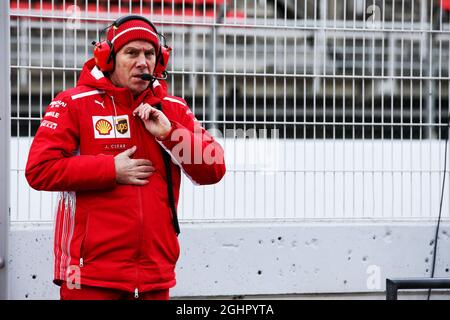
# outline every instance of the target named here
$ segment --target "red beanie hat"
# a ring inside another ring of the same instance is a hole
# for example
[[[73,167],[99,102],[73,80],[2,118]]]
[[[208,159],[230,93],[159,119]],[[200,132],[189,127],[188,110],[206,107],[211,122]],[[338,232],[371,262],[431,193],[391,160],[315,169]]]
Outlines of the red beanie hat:
[[[142,40],[150,42],[154,45],[156,50],[158,50],[159,46],[158,36],[155,30],[149,24],[142,20],[135,19],[127,21],[116,27],[114,25],[109,28],[107,35],[107,39],[112,43],[114,48],[114,52],[117,53],[123,46],[132,41],[137,40]]]

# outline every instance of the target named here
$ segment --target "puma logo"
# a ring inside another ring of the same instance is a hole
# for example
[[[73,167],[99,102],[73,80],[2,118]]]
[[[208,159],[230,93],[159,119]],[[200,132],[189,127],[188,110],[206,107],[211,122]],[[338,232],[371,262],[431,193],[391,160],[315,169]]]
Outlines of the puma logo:
[[[105,110],[104,103],[105,102],[101,102],[97,100],[94,100],[94,102],[102,106],[102,108],[104,108]]]

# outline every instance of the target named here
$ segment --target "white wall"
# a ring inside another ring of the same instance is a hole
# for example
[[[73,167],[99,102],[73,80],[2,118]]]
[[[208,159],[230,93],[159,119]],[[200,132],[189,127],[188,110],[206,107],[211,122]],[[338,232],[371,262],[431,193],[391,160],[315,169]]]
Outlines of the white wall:
[[[276,219],[280,220],[299,219],[319,220],[324,219],[363,219],[408,220],[415,219],[430,220],[438,216],[444,163],[444,142],[433,140],[414,141],[382,140],[315,140],[297,140],[225,139],[220,141],[225,150],[227,173],[221,182],[212,186],[194,186],[187,178],[183,179],[179,208],[180,218],[186,220],[239,220]],[[23,138],[11,140],[11,221],[52,221],[57,198],[55,193],[38,192],[29,188],[24,175],[30,140]],[[443,218],[450,219],[449,193],[444,192]],[[446,179],[446,190],[449,190],[450,179]]]

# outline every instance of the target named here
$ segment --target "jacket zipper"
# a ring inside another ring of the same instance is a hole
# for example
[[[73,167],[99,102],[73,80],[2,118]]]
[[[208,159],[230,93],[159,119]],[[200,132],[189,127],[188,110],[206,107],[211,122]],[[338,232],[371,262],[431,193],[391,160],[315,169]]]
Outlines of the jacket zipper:
[[[84,249],[85,241],[87,237],[88,230],[89,218],[89,213],[86,222],[85,232],[84,233],[83,238],[80,245],[80,254],[79,267],[83,267],[84,265]]]
[[[139,229],[137,254],[136,267],[136,287],[134,292],[134,296],[136,299],[139,298],[139,289],[138,291],[139,283],[139,270],[141,254],[142,237],[143,231],[143,221],[142,200],[142,193],[141,188],[142,187],[136,186],[138,193],[138,199],[139,221]]]
[[[139,298],[139,270],[141,254],[142,237],[143,231],[143,221],[142,200],[142,196],[141,187],[137,186],[138,195],[138,199],[139,221],[139,226],[138,245],[136,259],[136,286],[134,290],[134,298],[137,299]],[[134,124],[137,122],[133,121],[134,120],[132,116],[131,115],[130,122],[130,126],[132,122]],[[136,125],[134,125],[135,132],[137,132],[137,130]],[[111,97],[114,105],[115,108],[115,106],[113,97]],[[137,106],[133,106],[133,111],[134,109]],[[137,145],[137,142],[134,144]]]
[[[134,296],[136,299],[139,298],[139,289],[138,291],[139,283],[139,268],[141,251],[142,235],[143,214],[142,209],[142,200],[141,189],[137,186],[138,190],[139,212],[139,228],[138,243],[136,259],[136,286],[134,292]]]
[[[84,261],[83,257],[84,253],[84,244],[86,236],[87,231],[86,233],[85,231],[85,233],[82,240],[80,248],[80,255],[79,266],[82,267],[84,266]]]

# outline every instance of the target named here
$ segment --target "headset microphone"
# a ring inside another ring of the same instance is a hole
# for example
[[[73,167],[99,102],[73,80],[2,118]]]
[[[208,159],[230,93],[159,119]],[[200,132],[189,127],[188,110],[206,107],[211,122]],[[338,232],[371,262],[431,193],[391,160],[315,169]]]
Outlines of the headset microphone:
[[[166,80],[167,78],[167,72],[164,71],[162,74],[162,77],[158,77],[150,74],[141,74],[140,78],[145,81],[163,80]]]
[[[149,81],[153,80],[153,76],[150,74],[141,74],[140,78],[145,81]]]

